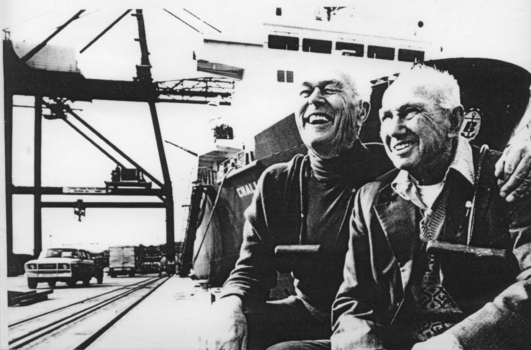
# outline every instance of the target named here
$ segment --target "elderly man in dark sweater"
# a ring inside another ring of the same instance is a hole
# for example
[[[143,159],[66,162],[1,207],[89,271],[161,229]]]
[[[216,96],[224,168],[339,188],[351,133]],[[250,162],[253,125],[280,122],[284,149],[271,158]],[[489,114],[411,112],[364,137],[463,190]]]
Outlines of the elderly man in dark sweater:
[[[300,90],[301,108],[295,118],[303,141],[308,148],[308,156],[297,156],[289,162],[272,166],[262,174],[251,204],[247,211],[240,257],[224,287],[221,299],[215,303],[211,314],[212,326],[206,327],[200,341],[200,349],[242,349],[259,350],[274,345],[271,349],[328,348],[331,331],[331,306],[342,279],[342,270],[349,237],[349,219],[353,204],[353,194],[364,184],[389,170],[391,165],[381,145],[365,145],[358,140],[359,129],[369,113],[369,89],[342,72],[327,72],[326,74],[305,80]],[[277,271],[290,272],[293,276],[296,295],[277,301],[268,301],[269,293],[276,283]],[[276,256],[274,248],[280,245],[320,245],[319,253],[309,256]]]

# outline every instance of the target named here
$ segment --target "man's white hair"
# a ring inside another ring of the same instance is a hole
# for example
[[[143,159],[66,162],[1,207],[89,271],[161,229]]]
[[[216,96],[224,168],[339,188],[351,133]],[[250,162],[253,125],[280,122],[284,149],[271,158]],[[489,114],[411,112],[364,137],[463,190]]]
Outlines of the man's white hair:
[[[345,71],[339,73],[339,75],[343,76],[345,82],[351,90],[354,92],[356,100],[361,100],[366,102],[370,102],[370,98],[372,90],[369,80],[365,77],[357,72],[343,72]]]
[[[450,74],[446,71],[439,70],[435,67],[432,67],[421,64],[417,64],[410,69],[401,73],[397,79],[392,85],[392,89],[400,89],[415,88],[415,93],[421,96],[432,99],[443,109],[450,110],[461,105],[460,98],[460,89],[457,80]]]

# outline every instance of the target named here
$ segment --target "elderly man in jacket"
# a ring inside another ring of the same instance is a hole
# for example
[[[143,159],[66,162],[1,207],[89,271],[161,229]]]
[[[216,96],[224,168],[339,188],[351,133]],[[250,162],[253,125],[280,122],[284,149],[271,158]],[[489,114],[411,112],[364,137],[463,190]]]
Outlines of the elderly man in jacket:
[[[344,272],[344,280],[333,306],[333,324],[332,349],[528,349],[531,343],[531,198],[508,203],[500,195],[494,174],[495,164],[500,155],[492,151],[480,152],[458,136],[463,117],[458,84],[450,74],[419,65],[400,76],[384,95],[380,112],[382,142],[396,169],[361,188],[356,197],[351,224],[351,234]]]

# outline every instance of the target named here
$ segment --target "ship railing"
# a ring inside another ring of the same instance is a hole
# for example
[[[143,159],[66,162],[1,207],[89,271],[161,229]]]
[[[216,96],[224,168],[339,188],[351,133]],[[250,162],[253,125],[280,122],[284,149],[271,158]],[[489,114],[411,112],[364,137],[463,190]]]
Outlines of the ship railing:
[[[205,167],[199,167],[198,170],[197,177],[197,181],[205,185],[210,185],[214,184],[217,178],[216,171]]]
[[[249,164],[255,160],[253,151],[246,151],[244,150],[237,153],[220,164],[218,168],[217,175],[217,182],[221,181],[225,175],[232,169],[234,170],[245,166]]]

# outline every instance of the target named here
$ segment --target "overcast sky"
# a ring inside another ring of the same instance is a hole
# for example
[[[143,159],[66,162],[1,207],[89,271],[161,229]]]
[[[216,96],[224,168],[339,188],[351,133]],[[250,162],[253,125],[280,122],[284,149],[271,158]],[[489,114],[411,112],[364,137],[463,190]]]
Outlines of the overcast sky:
[[[113,1],[112,6],[100,1],[83,1],[85,13],[49,43],[76,48],[76,53],[128,8],[143,8],[154,80],[160,81],[205,76],[196,71],[196,61],[192,60],[193,51],[200,52],[204,37],[218,37],[259,42],[263,23],[274,19],[275,7],[283,7],[285,16],[292,16],[293,20],[312,18],[318,4],[307,1],[290,1],[286,8],[282,2],[256,1],[170,1]],[[399,37],[431,42],[435,50],[432,58],[447,57],[483,57],[500,59],[517,64],[531,71],[531,2],[527,0],[499,1],[426,0],[422,1],[351,1],[359,16],[343,24],[348,32]],[[71,209],[43,209],[43,246],[81,243],[106,248],[110,245],[125,244],[160,244],[165,242],[165,212],[161,209],[138,209],[126,210],[89,208],[83,222],[78,222]],[[104,181],[109,181],[114,164],[62,122],[44,120],[43,125],[43,186],[104,186]],[[158,178],[162,178],[147,104],[95,101],[91,103],[75,103],[72,107],[81,109],[80,115]],[[131,80],[140,58],[136,20],[129,15],[84,53],[76,56],[84,77],[117,80]],[[1,27],[8,30],[12,40],[33,45],[43,40],[80,9],[80,1],[37,1],[1,0]],[[205,106],[161,103],[157,105],[164,138],[196,152],[205,151],[213,140],[208,120],[221,112]],[[182,206],[189,203],[190,181],[195,179],[197,158],[167,144],[166,149],[175,195],[175,236],[179,241],[185,225],[186,211]],[[14,181],[16,185],[31,186],[33,181],[33,109],[15,108]],[[33,199],[29,196],[16,196],[14,208],[15,253],[33,253]],[[21,97],[14,102],[23,105],[32,105],[33,98]],[[191,28],[163,10],[168,10],[195,28]],[[55,197],[44,200],[75,200],[71,196],[63,198]],[[223,32],[218,33],[204,21]],[[201,19],[194,18],[184,8]]]

